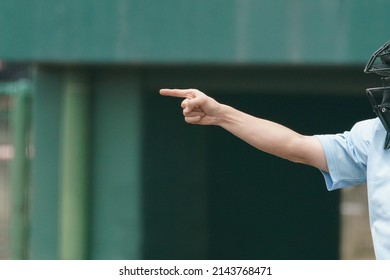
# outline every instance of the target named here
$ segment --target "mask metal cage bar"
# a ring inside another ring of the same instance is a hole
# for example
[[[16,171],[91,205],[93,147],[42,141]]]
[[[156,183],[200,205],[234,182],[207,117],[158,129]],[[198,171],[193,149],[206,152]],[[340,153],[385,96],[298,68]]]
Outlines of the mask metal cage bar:
[[[375,73],[381,75],[390,76],[390,65],[384,64],[375,64],[375,62],[379,56],[386,54],[390,54],[390,40],[387,42],[376,51],[373,53],[366,66],[365,67],[364,72],[367,73]],[[380,67],[375,67],[376,65],[380,65]]]

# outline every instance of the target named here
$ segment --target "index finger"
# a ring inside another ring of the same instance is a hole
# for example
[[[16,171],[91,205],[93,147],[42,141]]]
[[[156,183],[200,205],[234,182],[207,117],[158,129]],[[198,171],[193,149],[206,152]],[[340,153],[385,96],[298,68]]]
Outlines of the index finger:
[[[190,89],[160,89],[160,94],[164,96],[178,97],[181,98],[192,98],[196,97],[195,93]]]

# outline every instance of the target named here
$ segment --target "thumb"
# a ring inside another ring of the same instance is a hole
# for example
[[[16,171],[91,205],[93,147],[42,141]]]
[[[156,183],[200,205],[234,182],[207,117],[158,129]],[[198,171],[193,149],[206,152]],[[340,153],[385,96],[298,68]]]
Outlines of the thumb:
[[[201,96],[197,96],[193,98],[187,98],[186,101],[186,106],[188,110],[189,111],[191,111],[195,109],[193,108],[202,107],[200,106],[204,105],[205,99]]]

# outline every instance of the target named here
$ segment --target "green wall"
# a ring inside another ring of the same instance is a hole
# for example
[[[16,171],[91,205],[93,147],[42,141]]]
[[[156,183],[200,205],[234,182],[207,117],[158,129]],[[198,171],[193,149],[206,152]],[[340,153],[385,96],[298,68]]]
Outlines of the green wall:
[[[3,0],[0,9],[0,56],[7,59],[64,62],[148,63],[312,63],[334,64],[343,63],[353,63],[365,61],[375,47],[388,40],[388,27],[389,20],[387,12],[390,8],[390,2],[385,0],[366,1],[346,0],[299,0],[295,1],[283,0],[270,1],[262,0],[168,0],[161,1],[149,0],[91,0],[79,1],[75,0],[61,1],[33,0],[29,1],[13,0]]]

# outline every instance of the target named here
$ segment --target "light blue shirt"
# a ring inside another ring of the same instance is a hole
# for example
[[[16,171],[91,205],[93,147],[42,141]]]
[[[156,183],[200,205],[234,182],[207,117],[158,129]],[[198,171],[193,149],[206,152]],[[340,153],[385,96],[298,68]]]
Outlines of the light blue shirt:
[[[326,135],[316,135],[323,147],[327,162],[329,173],[323,172],[328,190],[333,190],[360,184],[367,183],[370,220],[370,224],[376,258],[390,260],[390,151],[383,148],[386,135],[386,131],[378,118],[359,122],[355,124],[351,130],[342,134]]]

